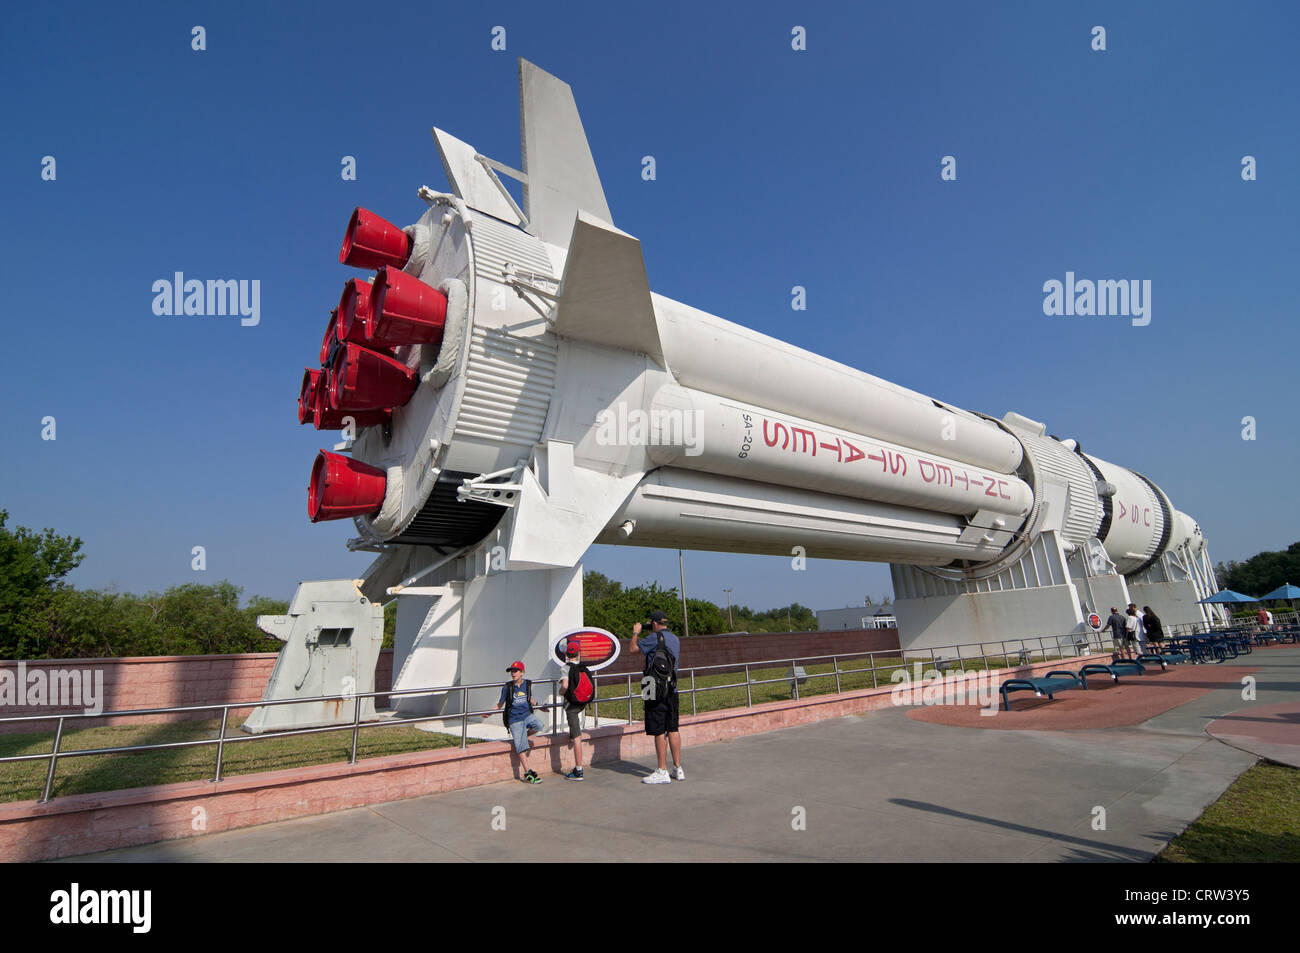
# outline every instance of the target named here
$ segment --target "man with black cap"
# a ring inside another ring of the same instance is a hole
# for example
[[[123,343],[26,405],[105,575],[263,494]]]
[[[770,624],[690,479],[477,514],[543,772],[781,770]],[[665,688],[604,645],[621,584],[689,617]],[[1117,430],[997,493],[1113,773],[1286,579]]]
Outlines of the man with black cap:
[[[655,654],[661,643],[671,658],[672,673],[662,697],[647,698],[645,702],[645,733],[654,737],[658,764],[657,770],[641,780],[649,784],[661,784],[686,780],[681,763],[679,724],[679,708],[676,678],[677,661],[680,654],[679,638],[667,628],[667,616],[661,611],[653,611],[649,618],[651,633],[641,638],[642,626],[639,622],[633,626],[632,649],[638,649],[646,659],[647,675]],[[673,772],[668,773],[666,757],[668,748],[672,748]]]

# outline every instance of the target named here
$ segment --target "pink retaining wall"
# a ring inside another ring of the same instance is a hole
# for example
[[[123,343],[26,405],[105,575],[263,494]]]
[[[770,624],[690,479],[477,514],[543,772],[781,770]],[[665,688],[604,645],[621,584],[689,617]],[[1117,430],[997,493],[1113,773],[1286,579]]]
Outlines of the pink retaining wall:
[[[516,775],[509,742],[487,742],[460,749],[440,749],[365,760],[355,765],[332,764],[233,777],[216,784],[200,781],[58,798],[44,804],[33,801],[0,804],[0,862],[31,862],[212,833],[507,780]],[[681,717],[682,743],[688,747],[892,706],[891,687],[798,699]],[[653,743],[640,724],[596,729],[587,744],[588,763],[606,762],[653,753]],[[572,765],[565,737],[538,736],[533,740],[543,765],[560,772]],[[1045,662],[1002,672],[1002,678],[1031,674],[1088,660],[1082,657]]]
[[[21,670],[29,680],[35,671],[43,671],[47,684],[61,673],[78,672],[80,681],[102,680],[102,697],[98,707],[105,711],[246,702],[254,704],[260,701],[275,664],[277,652],[228,655],[41,660],[24,662]],[[138,725],[220,717],[219,710],[165,715],[80,720],[78,727],[108,724]],[[0,717],[42,714],[82,712],[86,706],[17,705],[0,702]],[[383,650],[376,666],[376,691],[391,688],[392,650]],[[0,723],[0,733],[52,731],[53,721],[14,724]],[[18,662],[0,662],[0,668],[18,674],[20,670]],[[381,706],[386,703],[382,697],[376,700]]]

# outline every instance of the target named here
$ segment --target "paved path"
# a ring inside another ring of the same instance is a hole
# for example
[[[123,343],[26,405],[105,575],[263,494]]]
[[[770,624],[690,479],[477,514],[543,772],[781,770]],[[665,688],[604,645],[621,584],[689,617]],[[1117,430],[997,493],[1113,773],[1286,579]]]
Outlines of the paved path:
[[[1281,703],[1276,705],[1263,705],[1238,711],[1210,723],[1206,732],[1223,742],[1283,764],[1300,768],[1300,703]]]
[[[1147,861],[1213,802],[1257,757],[1206,735],[1205,725],[1223,715],[1300,698],[1300,646],[1259,651],[1237,662],[1258,669],[1256,702],[1243,703],[1240,688],[1220,688],[1136,726],[1076,731],[990,731],[924,723],[894,708],[686,750],[687,781],[654,787],[640,783],[651,759],[589,767],[583,784],[548,775],[541,786],[510,782],[75,859],[129,862],[194,861],[492,861],[516,859],[582,861]],[[1105,829],[1093,829],[1098,807],[1105,809]],[[504,817],[506,830],[494,830],[493,819]]]

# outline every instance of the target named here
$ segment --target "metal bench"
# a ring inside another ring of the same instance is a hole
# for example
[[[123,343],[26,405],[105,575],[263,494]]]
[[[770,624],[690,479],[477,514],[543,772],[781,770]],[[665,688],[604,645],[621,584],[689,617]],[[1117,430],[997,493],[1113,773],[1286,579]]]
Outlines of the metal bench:
[[[1110,663],[1092,663],[1084,665],[1079,671],[1079,676],[1085,689],[1087,688],[1087,676],[1105,674],[1109,676],[1113,682],[1117,682],[1119,677],[1119,673],[1115,671],[1113,667],[1117,662]]]
[[[1036,697],[1047,696],[1051,701],[1056,693],[1078,687],[1082,684],[1078,676],[1072,672],[1061,670],[1048,672],[1046,676],[1035,678],[1014,678],[1003,681],[999,690],[1002,700],[1003,710],[1010,711],[1008,693],[1014,691],[1033,691]]]
[[[1169,665],[1186,663],[1190,659],[1185,653],[1172,651],[1143,653],[1138,656],[1138,662],[1146,664],[1159,665],[1162,671],[1166,670]]]
[[[1122,659],[1114,660],[1109,664],[1112,671],[1119,668],[1130,668],[1135,670],[1136,674],[1145,674],[1145,670],[1140,657],[1135,659]]]

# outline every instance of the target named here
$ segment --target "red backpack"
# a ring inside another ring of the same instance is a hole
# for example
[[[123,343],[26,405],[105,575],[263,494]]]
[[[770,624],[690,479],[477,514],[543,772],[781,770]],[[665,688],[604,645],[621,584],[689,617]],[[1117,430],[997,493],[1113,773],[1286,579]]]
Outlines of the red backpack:
[[[595,688],[590,671],[586,663],[569,663],[567,680],[568,684],[566,699],[572,704],[588,704],[595,696]]]

